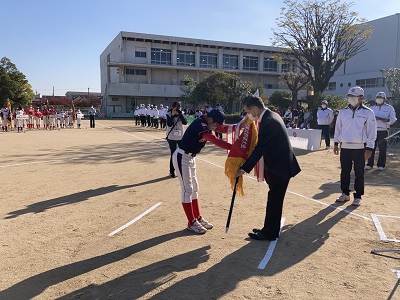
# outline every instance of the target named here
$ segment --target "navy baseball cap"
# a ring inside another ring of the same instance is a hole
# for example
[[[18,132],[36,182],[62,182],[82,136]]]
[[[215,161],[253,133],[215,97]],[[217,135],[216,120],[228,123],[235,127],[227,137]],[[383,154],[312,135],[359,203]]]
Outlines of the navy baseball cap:
[[[221,124],[223,124],[223,123],[225,119],[225,115],[220,110],[216,109],[212,109],[211,111],[207,113],[207,117],[209,117],[213,119],[213,122]]]

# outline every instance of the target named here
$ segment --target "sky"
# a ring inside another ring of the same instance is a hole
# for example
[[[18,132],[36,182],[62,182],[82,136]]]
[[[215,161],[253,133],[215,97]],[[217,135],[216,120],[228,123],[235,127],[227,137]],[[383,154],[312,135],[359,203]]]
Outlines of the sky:
[[[8,57],[26,77],[34,92],[44,95],[63,95],[68,91],[93,92],[100,92],[100,55],[110,42],[122,31],[241,43],[261,45],[271,45],[273,36],[272,29],[276,27],[276,19],[280,14],[280,9],[285,6],[282,0],[253,0],[249,1],[235,0],[121,0],[117,1],[101,0],[0,0],[1,13],[0,40],[0,58]],[[400,2],[396,0],[379,1],[375,0],[355,0],[351,9],[361,18],[365,18],[369,21],[398,13],[400,13]]]

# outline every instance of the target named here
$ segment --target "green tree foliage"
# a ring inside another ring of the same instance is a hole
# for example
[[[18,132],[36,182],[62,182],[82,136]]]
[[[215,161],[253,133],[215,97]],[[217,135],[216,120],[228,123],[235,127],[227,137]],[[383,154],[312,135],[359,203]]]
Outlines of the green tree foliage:
[[[292,107],[297,107],[298,96],[298,92],[309,83],[309,78],[302,73],[298,72],[290,71],[289,72],[283,73],[280,77],[280,81],[286,83],[291,92],[292,103]]]
[[[0,61],[0,102],[5,103],[8,98],[13,106],[25,106],[30,103],[31,103],[35,96],[31,86],[23,73],[18,70],[15,64],[12,63],[11,60],[4,56]]]
[[[197,104],[202,107],[205,102],[210,102],[213,108],[217,102],[226,107],[226,112],[231,113],[235,103],[240,102],[243,97],[255,92],[258,87],[259,89],[260,97],[262,94],[262,88],[260,91],[260,87],[256,86],[249,82],[243,81],[241,79],[237,74],[219,71],[212,74],[205,78],[202,82],[195,84],[195,86],[188,95],[190,98],[192,103]]]
[[[278,90],[279,91],[275,91],[269,98],[268,104],[271,105],[275,106],[273,107],[278,107],[286,109],[291,106],[292,106],[291,94],[290,92]]]
[[[398,68],[392,68],[388,69],[382,69],[381,71],[383,74],[385,81],[386,85],[394,98],[400,98],[400,69]]]
[[[316,94],[315,96],[309,97],[308,103],[308,107],[312,110],[310,111],[316,111],[321,104],[322,100],[327,100],[328,102],[328,107],[332,109],[334,111],[339,110],[347,106],[348,104],[347,99],[343,96],[330,95]]]
[[[339,68],[345,61],[363,51],[365,44],[365,40],[369,38],[372,33],[372,29],[367,27],[364,19],[357,19],[357,13],[350,11],[351,3],[343,3],[339,0],[327,0],[323,1],[315,0],[294,1],[290,0],[284,0],[286,7],[282,9],[280,17],[276,19],[277,26],[274,32],[274,45],[286,48],[282,53],[284,59],[290,61],[299,71],[304,73],[310,80],[316,94],[322,94],[328,85],[331,78]]]

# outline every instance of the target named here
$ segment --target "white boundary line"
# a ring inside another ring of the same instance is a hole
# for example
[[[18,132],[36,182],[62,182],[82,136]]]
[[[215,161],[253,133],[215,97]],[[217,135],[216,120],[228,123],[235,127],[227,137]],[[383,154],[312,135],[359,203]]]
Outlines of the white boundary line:
[[[107,235],[110,236],[110,237],[121,231],[134,223],[150,212],[156,208],[163,203],[161,202],[158,203],[154,205],[143,213],[137,217],[119,228],[115,230],[109,234]]]
[[[394,216],[375,214],[371,213],[371,216],[374,223],[376,227],[381,240],[384,241],[400,242],[400,240],[394,239],[388,239],[382,227],[378,217],[392,218],[396,218],[400,219],[400,217],[398,216]]]
[[[274,250],[279,239],[278,237],[276,240],[271,242],[266,253],[264,257],[261,261],[258,267],[258,269],[265,269],[265,268],[272,256]],[[280,228],[279,235],[281,232],[285,222],[285,218],[282,218],[281,221],[280,226]]]
[[[397,275],[398,279],[400,279],[400,270],[392,269],[391,271]]]

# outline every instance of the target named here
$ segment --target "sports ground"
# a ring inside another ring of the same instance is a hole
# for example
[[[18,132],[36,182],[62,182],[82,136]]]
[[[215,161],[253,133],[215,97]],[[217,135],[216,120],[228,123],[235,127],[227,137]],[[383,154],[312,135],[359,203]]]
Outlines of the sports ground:
[[[335,198],[340,194],[339,177],[339,158],[330,150],[309,151],[294,149],[303,171],[290,182],[284,205],[281,237],[275,242],[249,240],[246,234],[263,223],[268,187],[247,176],[244,183],[245,197],[236,197],[229,232],[224,233],[232,194],[229,183],[223,172],[227,152],[208,143],[196,158],[200,192],[199,201],[203,216],[215,226],[204,235],[197,235],[185,229],[186,219],[180,201],[180,188],[178,178],[169,179],[169,150],[164,131],[135,127],[132,120],[102,120],[96,120],[96,129],[89,128],[88,120],[83,121],[82,129],[46,130],[0,133],[3,154],[0,166],[2,187],[0,213],[1,242],[0,247],[0,299],[338,299],[400,299],[400,253],[382,252],[378,255],[371,254],[371,250],[400,249],[400,150],[389,150],[387,168],[381,172],[374,169],[366,173],[366,189],[361,207],[352,207],[349,202],[336,205]]]

